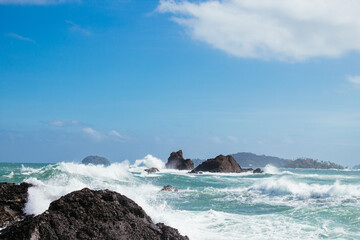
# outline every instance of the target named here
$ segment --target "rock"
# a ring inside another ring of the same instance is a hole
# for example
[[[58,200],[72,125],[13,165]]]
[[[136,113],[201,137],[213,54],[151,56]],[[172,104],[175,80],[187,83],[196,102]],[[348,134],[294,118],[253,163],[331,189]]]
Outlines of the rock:
[[[237,162],[236,162],[232,156],[228,155],[229,156],[220,155],[215,158],[206,160],[206,161],[202,163],[192,171],[196,172],[201,171],[216,172],[233,173],[237,173],[244,172],[244,171]]]
[[[145,169],[144,172],[145,170],[148,174],[158,172],[160,171],[158,169],[153,167],[154,168]]]
[[[84,239],[88,240],[93,239],[106,239],[113,240],[118,239],[122,240],[129,239],[184,240],[188,239],[188,237],[180,235],[177,229],[172,228],[161,223],[155,224],[142,208],[129,198],[113,191],[105,190],[96,191],[85,188],[84,189],[70,193],[51,203],[49,209],[42,214],[35,217],[27,217],[25,220],[5,229],[0,236],[0,239],[22,239],[26,240],[51,239]]]
[[[263,173],[263,171],[259,168],[255,168],[257,169],[253,170],[253,173]]]
[[[203,172],[199,171],[198,171],[193,170],[187,173],[191,174],[203,174]]]
[[[194,168],[194,164],[192,160],[190,159],[184,159],[183,156],[182,150],[177,151],[179,152],[173,152],[171,153],[167,163],[166,164],[166,168],[170,169],[187,170],[191,170]]]
[[[10,226],[19,221],[21,221],[25,218],[25,214],[23,212],[24,207],[27,200],[28,193],[27,192],[29,187],[33,185],[26,183],[22,183],[19,185],[12,183],[8,183],[4,182],[0,184],[0,229]]]
[[[165,186],[160,190],[163,191],[173,191],[177,192],[179,190],[170,185],[167,185]]]
[[[288,168],[303,168],[324,169],[344,169],[344,167],[340,165],[330,162],[319,161],[309,158],[299,158],[295,160],[289,160],[285,166],[283,167]]]
[[[98,156],[88,156],[82,160],[82,163],[85,164],[102,165],[110,165],[110,162],[106,158]]]

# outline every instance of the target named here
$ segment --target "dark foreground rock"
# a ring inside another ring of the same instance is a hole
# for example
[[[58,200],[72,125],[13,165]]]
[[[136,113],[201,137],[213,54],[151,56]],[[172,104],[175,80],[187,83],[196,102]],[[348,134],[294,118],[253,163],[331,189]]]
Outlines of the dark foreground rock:
[[[23,211],[27,199],[28,193],[27,195],[28,188],[33,185],[26,183],[22,183],[19,185],[12,183],[8,183],[4,182],[0,184],[0,228],[5,228],[12,225],[17,222],[25,219],[25,215]]]
[[[170,185],[167,185],[165,186],[160,190],[163,191],[173,191],[177,192],[179,190]]]
[[[85,164],[104,165],[110,165],[110,162],[106,158],[98,156],[88,156],[82,160],[82,163]]]
[[[194,173],[201,171],[214,172],[235,173],[245,172],[244,171],[240,166],[234,159],[232,156],[228,155],[229,156],[220,155],[215,158],[206,160],[206,161],[202,163],[193,170]]]
[[[32,240],[47,239],[61,240],[66,239],[119,239],[123,240],[128,239],[133,239],[184,240],[188,238],[179,234],[178,230],[165,225],[161,223],[154,224],[151,219],[140,206],[130,199],[118,193],[107,190],[94,191],[86,188],[70,193],[51,203],[49,209],[42,214],[35,217],[28,217],[23,221],[15,224],[3,230],[0,239],[15,239],[19,240],[26,239]]]
[[[152,173],[159,172],[158,168],[153,168],[155,167],[147,169],[143,170],[145,171],[149,174]]]
[[[192,160],[190,159],[184,159],[183,156],[182,150],[177,151],[179,152],[173,152],[171,153],[167,163],[166,164],[166,168],[171,169],[186,170],[190,170],[194,169],[194,164]]]

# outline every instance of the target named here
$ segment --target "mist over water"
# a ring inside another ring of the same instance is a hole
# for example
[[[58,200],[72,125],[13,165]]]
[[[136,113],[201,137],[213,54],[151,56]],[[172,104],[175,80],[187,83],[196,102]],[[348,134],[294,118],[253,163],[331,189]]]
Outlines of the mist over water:
[[[40,214],[46,210],[51,202],[72,191],[87,187],[93,189],[109,189],[123,194],[132,199],[142,207],[155,222],[162,222],[178,229],[181,234],[188,235],[190,239],[360,239],[360,171],[281,169],[270,166],[264,167],[264,174],[254,174],[250,173],[238,174],[206,173],[199,175],[188,174],[187,171],[181,171],[164,169],[164,162],[148,154],[144,159],[137,160],[133,165],[126,161],[119,163],[114,163],[109,166],[97,166],[74,163],[61,163],[49,165],[41,164],[18,164],[0,163],[0,181],[14,182],[19,183],[25,181],[35,185],[29,189],[29,198],[25,208],[27,214]],[[163,186],[169,184],[177,188],[179,192],[164,192],[160,191]],[[154,174],[148,174],[143,170],[149,167],[157,167],[161,171]]]

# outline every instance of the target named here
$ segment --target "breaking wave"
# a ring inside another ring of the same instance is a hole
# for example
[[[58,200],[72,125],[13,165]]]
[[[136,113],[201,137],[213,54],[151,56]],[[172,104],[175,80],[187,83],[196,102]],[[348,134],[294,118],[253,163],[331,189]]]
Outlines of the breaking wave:
[[[10,175],[22,176],[25,181],[34,184],[29,190],[28,201],[25,208],[27,214],[40,214],[46,210],[51,202],[70,192],[86,187],[92,189],[109,189],[123,194],[132,199],[142,207],[155,222],[162,222],[178,229],[181,234],[187,235],[191,239],[301,239],[305,236],[309,239],[355,239],[359,236],[357,230],[360,217],[356,212],[360,203],[360,179],[359,172],[337,172],[335,176],[332,172],[312,171],[306,171],[279,169],[269,165],[265,167],[264,174],[230,174],[208,173],[196,175],[181,171],[164,169],[164,162],[154,156],[148,155],[131,165],[126,161],[105,166],[99,165],[85,165],[77,163],[61,163],[39,167],[22,166],[16,173],[15,169]],[[179,189],[177,193],[160,191],[162,186],[170,184]],[[146,174],[144,168],[157,167],[161,172],[154,174]],[[327,215],[323,219],[315,213],[320,210],[325,211]],[[338,219],[346,216],[348,220],[345,224],[338,223]],[[319,206],[312,203],[321,200]],[[347,212],[355,212],[350,217]]]

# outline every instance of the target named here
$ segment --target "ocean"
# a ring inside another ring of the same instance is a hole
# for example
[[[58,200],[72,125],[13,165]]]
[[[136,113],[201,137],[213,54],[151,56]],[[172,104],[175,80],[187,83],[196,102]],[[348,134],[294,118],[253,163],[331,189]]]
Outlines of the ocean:
[[[27,214],[40,214],[46,210],[51,202],[70,192],[87,187],[93,189],[109,189],[125,195],[140,205],[155,222],[163,222],[179,230],[181,234],[186,235],[191,239],[321,239],[360,239],[360,171],[352,170],[280,169],[267,165],[263,174],[254,174],[250,173],[232,174],[219,173],[189,174],[185,171],[181,171],[164,169],[164,162],[148,154],[144,159],[131,164],[127,161],[106,166],[85,165],[71,162],[63,162],[55,164],[30,164],[0,163],[0,181],[19,183],[23,181],[36,185],[29,189],[29,197],[25,209]],[[177,188],[179,192],[168,192],[160,191],[163,186],[169,184]],[[144,169],[149,167],[158,167],[160,172],[148,175]]]

